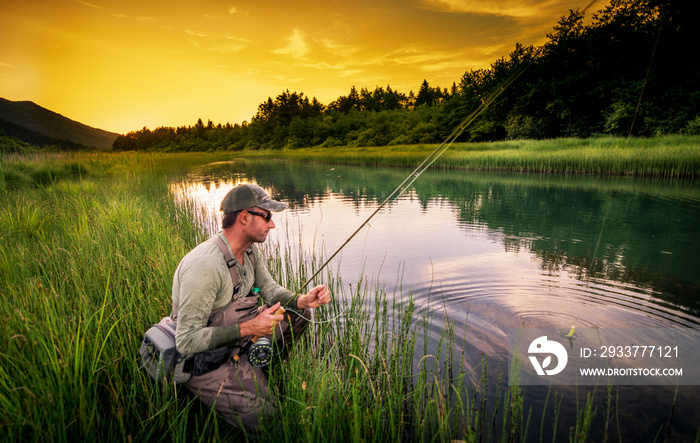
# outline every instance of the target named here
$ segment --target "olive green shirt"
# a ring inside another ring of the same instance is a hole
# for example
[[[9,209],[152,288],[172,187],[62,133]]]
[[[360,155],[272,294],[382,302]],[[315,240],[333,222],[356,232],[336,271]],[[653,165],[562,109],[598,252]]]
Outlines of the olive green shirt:
[[[213,310],[223,307],[231,301],[234,288],[226,261],[219,247],[213,242],[205,241],[189,252],[180,262],[174,274],[172,290],[172,301],[177,318],[176,347],[181,354],[190,354],[226,346],[236,346],[240,344],[240,324],[236,324],[218,327],[208,327],[207,323]],[[255,259],[254,265],[248,254],[244,254],[244,263],[240,263],[233,254],[223,231],[216,234],[223,239],[236,263],[234,268],[238,273],[240,289],[234,298],[246,297],[255,286],[260,289],[259,294],[267,305],[271,306],[278,302],[295,310],[297,304],[292,292],[284,288],[274,281],[259,250],[254,244],[251,248]]]

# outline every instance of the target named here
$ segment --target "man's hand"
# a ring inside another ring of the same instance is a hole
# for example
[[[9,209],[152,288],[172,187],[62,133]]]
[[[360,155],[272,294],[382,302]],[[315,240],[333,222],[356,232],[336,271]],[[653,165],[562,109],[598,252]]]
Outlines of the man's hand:
[[[331,299],[331,294],[329,289],[324,285],[319,285],[310,290],[307,294],[300,296],[297,301],[297,306],[299,309],[312,308],[316,308],[322,305],[329,303]]]
[[[269,308],[263,310],[258,316],[253,319],[240,324],[240,332],[241,338],[248,336],[257,336],[259,337],[272,334],[275,326],[284,319],[284,315],[276,315],[275,313],[280,307],[279,301],[278,303]]]

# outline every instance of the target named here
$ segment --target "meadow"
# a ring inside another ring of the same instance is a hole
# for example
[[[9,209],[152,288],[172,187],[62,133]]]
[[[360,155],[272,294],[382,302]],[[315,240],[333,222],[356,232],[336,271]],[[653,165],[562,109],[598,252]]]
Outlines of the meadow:
[[[170,311],[172,274],[180,259],[207,235],[188,205],[175,205],[167,183],[193,165],[230,158],[230,153],[194,154],[131,153],[111,154],[39,154],[3,156],[0,171],[0,298],[0,327],[4,338],[0,350],[0,435],[7,441],[214,441],[252,437],[226,425],[177,385],[156,386],[140,366],[137,350],[146,329]],[[501,377],[483,361],[476,374],[468,372],[454,353],[455,344],[467,338],[448,327],[434,352],[418,347],[418,337],[431,336],[431,318],[417,315],[410,293],[386,293],[368,281],[343,282],[327,269],[321,279],[331,287],[337,301],[320,311],[313,332],[300,341],[285,363],[270,367],[270,380],[280,402],[279,416],[264,423],[260,440],[279,441],[449,441],[454,439],[519,441],[567,436],[571,441],[587,441],[594,415],[615,416],[614,401],[603,412],[594,410],[592,395],[581,399],[575,426],[557,430],[557,396],[554,392],[535,423],[519,386],[503,386],[487,395],[487,378]],[[294,290],[317,269],[323,258],[313,251],[290,252],[270,243],[265,250],[271,272],[284,285]],[[683,173],[697,178],[697,140],[667,151],[680,151],[690,159]],[[401,158],[401,162],[420,157],[427,147],[416,147]],[[312,151],[275,152],[292,156],[314,155]],[[445,155],[464,155],[465,147]],[[374,149],[358,150],[355,159]]]

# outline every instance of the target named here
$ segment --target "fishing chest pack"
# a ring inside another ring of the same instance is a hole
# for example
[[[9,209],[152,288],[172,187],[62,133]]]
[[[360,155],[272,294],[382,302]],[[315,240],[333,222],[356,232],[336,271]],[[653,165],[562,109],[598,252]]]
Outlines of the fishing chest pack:
[[[184,359],[176,347],[176,323],[169,317],[165,317],[146,331],[139,350],[142,364],[141,368],[145,368],[152,379],[161,384],[168,382],[173,383],[186,383],[192,375],[201,375],[216,369],[229,359],[232,351],[232,347],[224,347],[198,353]],[[230,302],[216,313],[209,318],[207,325],[211,324],[234,302],[234,298],[240,288],[237,272],[234,268],[236,263],[220,236],[216,235],[208,240],[216,244],[223,254],[229,269],[234,289]],[[246,252],[254,264],[256,259],[249,248]]]
[[[191,376],[191,371],[193,358],[184,359],[177,350],[175,338],[176,334],[176,325],[170,317],[164,317],[156,324],[147,330],[139,350],[142,362],[142,367],[146,369],[152,379],[160,383],[164,383],[168,381],[176,383],[183,383],[188,381]]]

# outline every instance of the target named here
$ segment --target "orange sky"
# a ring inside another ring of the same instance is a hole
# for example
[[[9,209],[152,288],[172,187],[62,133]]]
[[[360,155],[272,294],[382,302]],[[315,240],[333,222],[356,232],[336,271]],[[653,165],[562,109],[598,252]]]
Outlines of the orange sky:
[[[287,89],[315,96],[325,104],[349,92],[351,86],[370,88],[389,85],[402,92],[417,91],[424,78],[433,86],[448,87],[468,70],[487,67],[499,57],[508,55],[516,43],[541,44],[558,19],[570,9],[583,8],[588,4],[573,0],[312,0],[276,1],[200,0],[196,2],[112,0],[23,0],[4,3],[0,17],[0,97],[12,100],[28,100],[90,126],[121,133],[148,127],[193,125],[200,118],[218,123],[250,121],[260,103]],[[602,0],[591,9],[602,9]]]

